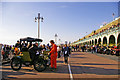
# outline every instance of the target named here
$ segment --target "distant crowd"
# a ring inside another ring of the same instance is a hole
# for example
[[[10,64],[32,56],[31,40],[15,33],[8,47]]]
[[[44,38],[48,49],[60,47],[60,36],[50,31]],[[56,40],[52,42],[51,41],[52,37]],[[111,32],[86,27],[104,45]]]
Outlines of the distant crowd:
[[[120,55],[119,51],[120,53],[120,44],[117,46],[107,46],[109,47],[105,46],[93,45],[92,46],[88,45],[82,45],[84,46],[78,45],[72,46],[73,51],[78,51],[85,52],[98,53],[102,54],[106,54],[110,55],[108,54],[119,56]]]
[[[59,57],[60,59],[61,55],[66,55],[65,52],[65,49],[70,53],[68,54],[67,55],[68,56],[69,56],[72,51],[88,52],[94,53],[107,54],[119,56],[120,54],[120,43],[118,46],[114,46],[110,47],[111,46],[105,47],[107,46],[92,45],[93,46],[87,45],[78,45],[72,46],[65,44],[67,45],[61,45],[57,46],[58,59]],[[27,50],[31,48],[31,47],[36,45],[36,43],[33,44],[29,43],[25,43],[27,42],[23,41],[20,46],[20,42],[18,40],[16,44],[11,46],[12,45],[4,45],[3,44],[2,49],[1,51],[3,60],[9,60],[12,55],[18,55],[20,52],[20,47],[22,51],[23,48],[24,50],[27,49]],[[48,45],[42,44],[44,45],[38,45],[37,43],[37,46],[40,50],[45,51],[50,51],[51,45],[47,44]],[[66,47],[67,47],[69,48],[65,48]]]
[[[20,42],[21,41],[16,41],[18,42],[14,45],[6,45],[6,44],[2,46],[2,50],[1,51],[2,55],[2,59],[5,60],[10,60],[10,56],[11,57],[15,55],[19,55],[20,53],[20,49],[21,51],[24,50],[24,51],[29,49],[30,51],[31,47],[34,47],[34,51],[36,48],[43,51],[50,51],[51,45],[47,44],[46,45],[44,44],[41,45],[37,43],[32,43],[34,44],[30,43],[27,43],[24,41],[23,40],[20,45]],[[70,55],[71,51],[71,47],[66,44],[65,45],[61,45],[57,46],[57,51],[58,55],[57,55],[59,59],[62,55],[63,56],[66,58]],[[66,52],[67,50],[67,54]]]

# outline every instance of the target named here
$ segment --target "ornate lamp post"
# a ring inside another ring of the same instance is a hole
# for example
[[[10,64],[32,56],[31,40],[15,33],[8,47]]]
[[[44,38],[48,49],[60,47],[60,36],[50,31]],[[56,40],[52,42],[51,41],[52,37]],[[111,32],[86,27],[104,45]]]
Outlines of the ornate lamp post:
[[[39,32],[40,26],[40,18],[42,23],[43,21],[43,17],[40,17],[40,13],[38,13],[38,17],[35,17],[35,23],[38,19],[38,38],[40,38],[40,30]]]
[[[60,40],[59,38],[59,46],[60,44],[61,38]]]

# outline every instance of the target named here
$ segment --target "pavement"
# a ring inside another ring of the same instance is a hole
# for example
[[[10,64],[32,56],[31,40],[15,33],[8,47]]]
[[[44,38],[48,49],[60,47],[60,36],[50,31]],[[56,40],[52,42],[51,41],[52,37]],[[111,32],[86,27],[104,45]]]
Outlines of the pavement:
[[[45,71],[41,72],[38,72],[34,70],[30,70],[34,68],[32,67],[27,67],[23,65],[22,69],[18,71],[13,71],[11,68],[9,63],[2,66],[2,71],[0,68],[0,72],[1,70],[3,75],[1,76],[5,79],[12,80],[16,79],[19,80],[27,80],[25,79],[32,80],[61,80],[65,79],[66,80],[119,80],[118,77],[119,77],[118,74],[118,61],[105,57],[100,56],[98,55],[85,52],[72,52],[72,53],[69,59],[69,64],[64,64],[63,59],[63,57],[57,59],[57,70],[54,72],[50,71],[49,66]]]
[[[114,60],[103,57],[97,56],[97,55],[84,52],[73,52],[71,58],[70,57],[70,62],[72,73],[74,78],[118,78],[118,62]]]
[[[119,60],[120,56],[112,55],[102,54],[98,53],[94,53],[88,52],[89,53],[94,54],[98,56],[104,57],[110,59],[117,61],[120,61],[120,58]]]
[[[68,68],[67,63],[66,66],[63,62],[63,58],[61,58],[57,60],[57,70],[54,72],[51,71],[49,66],[45,71],[41,72],[38,72],[34,70],[33,69],[32,71],[33,67],[27,67],[23,65],[22,69],[18,71],[13,71],[10,66],[10,64],[5,64],[2,66],[3,78],[7,79],[11,79],[12,80],[18,78],[22,80],[24,79],[22,78],[27,78],[28,79],[33,78],[37,79],[37,78],[41,79],[39,78],[44,79],[54,78],[55,79],[60,78],[64,79],[63,78],[69,79]]]

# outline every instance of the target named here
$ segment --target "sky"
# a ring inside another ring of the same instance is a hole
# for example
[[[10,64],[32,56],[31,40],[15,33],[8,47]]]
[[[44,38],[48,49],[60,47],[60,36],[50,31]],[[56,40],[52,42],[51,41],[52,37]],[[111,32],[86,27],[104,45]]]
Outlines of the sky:
[[[40,38],[43,39],[43,45],[44,43],[47,44],[52,38],[54,41],[56,33],[58,35],[57,39],[59,40],[60,38],[61,42],[57,41],[57,43],[63,43],[66,41],[74,42],[75,41],[81,38],[95,30],[100,28],[100,25],[107,22],[108,23],[112,21],[113,19],[112,14],[115,13],[115,17],[118,17],[118,2],[2,2],[2,11],[1,9],[2,15],[2,24],[0,27],[0,43],[14,45],[18,39],[19,40],[21,38],[28,37],[32,37],[37,38],[38,25],[34,18],[38,16],[38,14],[39,12],[41,16],[44,17],[44,21],[42,22],[40,22]]]
[[[118,2],[120,0],[0,0],[3,2]]]

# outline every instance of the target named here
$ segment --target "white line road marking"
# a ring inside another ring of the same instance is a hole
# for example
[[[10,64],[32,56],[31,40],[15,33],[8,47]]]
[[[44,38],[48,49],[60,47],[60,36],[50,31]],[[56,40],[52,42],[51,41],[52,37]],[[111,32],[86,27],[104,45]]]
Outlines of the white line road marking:
[[[69,63],[68,66],[70,75],[70,79],[73,80],[73,78],[71,70]]]

